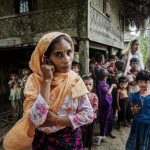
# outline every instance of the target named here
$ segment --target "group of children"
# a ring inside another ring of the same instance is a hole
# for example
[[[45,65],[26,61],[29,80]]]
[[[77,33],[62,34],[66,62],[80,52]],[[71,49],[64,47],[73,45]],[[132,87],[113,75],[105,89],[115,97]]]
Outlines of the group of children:
[[[10,79],[8,83],[10,90],[9,101],[10,99],[11,103],[13,113],[13,117],[14,121],[15,121],[22,117],[23,109],[23,102],[24,96],[23,92],[25,85],[26,82],[28,77],[30,74],[30,70],[28,68],[24,68],[23,70],[22,68],[22,77],[23,78],[19,79],[18,72],[16,71],[15,70],[10,72]]]
[[[104,55],[100,54],[94,61],[90,61],[90,70],[91,74],[82,76],[82,78],[89,92],[88,96],[94,111],[94,120],[98,120],[100,124],[100,138],[101,142],[107,142],[106,136],[109,136],[113,138],[117,138],[112,132],[112,128],[114,124],[114,120],[116,115],[116,109],[117,111],[117,127],[121,132],[121,126],[123,125],[128,127],[131,123],[131,119],[134,119],[134,114],[138,112],[145,107],[145,99],[147,99],[150,94],[148,90],[149,74],[145,71],[140,71],[138,67],[139,66],[139,62],[137,58],[132,58],[130,61],[130,69],[129,67],[126,77],[123,72],[124,68],[124,62],[118,61],[114,55],[111,55],[106,62]],[[30,70],[25,68],[21,71],[23,76],[20,80],[16,72],[11,72],[10,76],[11,80],[8,83],[10,88],[10,92],[9,101],[10,99],[14,115],[17,119],[21,117],[22,113],[23,99],[23,90],[28,77],[30,74]],[[88,147],[88,149],[91,149],[93,133],[94,121],[93,123],[81,127],[84,146]],[[129,149],[130,145],[136,141],[133,137],[136,129],[133,126],[127,144],[127,149]],[[79,76],[80,64],[77,62],[72,62],[72,70],[76,72]],[[143,82],[146,82],[145,89],[143,90]],[[136,115],[137,121],[139,116],[140,119],[141,116]],[[131,94],[134,92],[139,92],[135,94]],[[148,119],[145,121],[147,123]],[[142,92],[142,96],[140,95]]]
[[[140,91],[139,81],[140,80],[136,78],[139,73],[143,72],[139,70],[139,60],[136,58],[132,58],[130,61],[130,66],[126,75],[124,73],[124,62],[120,61],[118,61],[114,55],[111,55],[108,60],[109,61],[106,61],[104,55],[100,54],[101,55],[97,55],[97,57],[94,61],[90,61],[90,68],[91,74],[87,76],[83,76],[83,80],[89,92],[89,98],[93,107],[95,114],[95,118],[96,120],[96,117],[100,124],[100,138],[101,142],[107,142],[106,136],[109,136],[113,138],[117,137],[112,133],[112,128],[114,124],[115,117],[117,116],[117,130],[122,131],[121,125],[128,127],[132,124],[132,121],[134,117],[133,110],[130,108],[135,106],[131,105],[130,97],[128,95],[131,93]],[[83,139],[85,145],[86,147],[87,145],[90,150],[92,138],[93,125],[94,123],[82,127]],[[72,70],[74,70],[78,75],[80,68],[79,63],[75,62],[74,62],[72,66]],[[144,81],[148,81],[149,79],[143,77],[141,80]],[[98,119],[97,117],[98,114]]]

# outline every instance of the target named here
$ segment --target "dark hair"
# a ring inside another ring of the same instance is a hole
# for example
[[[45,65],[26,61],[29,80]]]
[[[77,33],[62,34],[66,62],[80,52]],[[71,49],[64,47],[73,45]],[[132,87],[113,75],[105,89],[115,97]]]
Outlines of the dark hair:
[[[89,75],[85,75],[81,77],[83,78],[81,79],[86,80],[93,80],[93,78]]]
[[[63,39],[67,41],[71,46],[73,49],[73,46],[71,40],[65,35],[61,35],[57,37],[51,42],[44,55],[47,57],[49,57],[55,44],[58,43]]]
[[[78,68],[79,69],[80,69],[80,65],[77,61],[73,61],[72,64],[72,66],[77,66]]]
[[[131,49],[132,47],[135,43],[136,42],[138,42],[138,39],[134,39],[136,40],[133,40],[131,44]]]
[[[128,82],[128,79],[126,77],[122,76],[118,78],[118,83],[121,83]]]
[[[150,80],[150,72],[149,72],[145,70],[142,70],[138,72],[136,77],[136,81],[137,81],[141,80],[146,81]]]
[[[115,65],[118,71],[124,71],[125,66],[124,62],[120,61],[116,61]]]
[[[96,54],[95,58],[97,62],[103,62],[101,61],[106,58],[105,57],[103,54],[99,53],[97,53],[97,56]]]
[[[116,60],[116,56],[114,55],[110,55],[109,58],[109,60],[114,59],[112,60]]]
[[[130,65],[134,62],[135,62],[139,63],[139,59],[137,58],[132,58],[130,61]]]
[[[108,75],[108,71],[107,70],[102,68],[98,68],[96,71],[96,76],[97,80],[104,80]]]
[[[16,70],[11,70],[10,73],[11,75],[14,74],[18,75],[18,71]]]

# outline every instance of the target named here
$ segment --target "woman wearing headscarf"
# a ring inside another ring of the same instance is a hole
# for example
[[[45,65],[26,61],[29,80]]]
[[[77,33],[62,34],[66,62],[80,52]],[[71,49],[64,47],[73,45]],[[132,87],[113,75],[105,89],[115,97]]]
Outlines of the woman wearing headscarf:
[[[8,132],[4,139],[3,145],[6,150],[23,150],[27,147],[30,147],[32,144],[32,150],[82,150],[84,149],[81,138],[81,131],[79,127],[86,124],[93,122],[93,110],[87,95],[88,92],[81,78],[72,71],[71,70],[71,66],[73,58],[74,50],[73,42],[71,38],[68,34],[57,32],[53,32],[45,35],[41,38],[32,54],[31,59],[29,63],[30,68],[33,72],[28,78],[25,88],[24,114],[22,119],[18,121],[14,127]]]
[[[143,58],[141,53],[139,49],[139,41],[136,39],[135,39],[131,41],[128,46],[126,54],[124,56],[122,61],[125,62],[126,62],[125,73],[126,76],[127,72],[130,68],[130,60],[133,58],[137,58],[139,61],[139,70],[143,70],[144,68]]]

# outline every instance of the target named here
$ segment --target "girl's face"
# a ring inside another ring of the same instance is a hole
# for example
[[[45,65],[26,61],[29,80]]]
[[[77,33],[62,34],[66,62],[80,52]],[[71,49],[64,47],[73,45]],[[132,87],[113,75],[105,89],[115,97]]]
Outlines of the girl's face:
[[[117,59],[110,59],[109,62],[110,62],[110,66],[115,66],[116,60]]]
[[[135,41],[132,46],[131,49],[131,51],[133,54],[137,52],[139,48],[139,42],[137,41]]]
[[[22,72],[23,76],[29,75],[30,73],[31,72],[27,69],[23,69]]]
[[[93,80],[91,79],[89,80],[84,80],[84,82],[86,86],[88,91],[91,92],[93,88]]]
[[[17,75],[15,74],[11,74],[11,76],[10,76],[12,80],[17,80]]]
[[[149,83],[149,81],[140,80],[139,79],[138,84],[141,90],[147,90]]]
[[[98,61],[98,63],[102,65],[105,64],[105,58],[103,54],[101,57],[99,57],[97,61]]]
[[[73,51],[71,46],[69,42],[64,39],[63,38],[60,42],[55,44],[50,55],[49,59],[52,64],[53,66],[54,64],[55,71],[58,72],[65,73],[71,70],[71,66],[73,58]]]
[[[139,63],[137,62],[132,62],[131,64],[131,68],[134,69],[138,69],[138,67]]]
[[[77,73],[79,72],[79,70],[78,66],[72,66],[72,70]]]
[[[30,75],[30,71],[28,70],[27,69],[24,73],[24,76],[29,76]]]
[[[122,89],[126,89],[128,85],[128,82],[123,82],[119,84],[119,87]]]

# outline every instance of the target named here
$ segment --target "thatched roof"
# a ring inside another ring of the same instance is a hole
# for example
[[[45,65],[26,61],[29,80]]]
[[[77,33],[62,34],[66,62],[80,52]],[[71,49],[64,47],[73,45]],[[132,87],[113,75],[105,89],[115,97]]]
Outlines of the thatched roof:
[[[149,17],[147,16],[150,16],[150,0],[124,0],[124,5],[125,21],[125,26],[128,26],[129,24],[131,25],[135,25],[138,27],[136,28],[144,27],[145,19]]]

